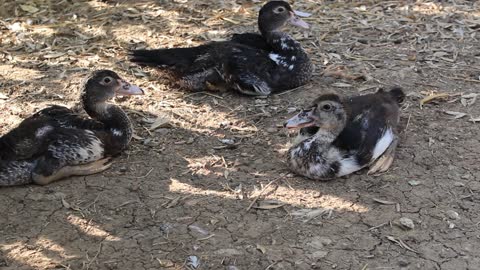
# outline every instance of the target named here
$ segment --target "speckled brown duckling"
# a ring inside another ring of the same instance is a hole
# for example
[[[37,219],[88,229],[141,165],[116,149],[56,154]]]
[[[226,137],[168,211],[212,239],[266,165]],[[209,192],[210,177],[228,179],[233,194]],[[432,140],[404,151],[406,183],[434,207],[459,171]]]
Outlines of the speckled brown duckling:
[[[180,85],[189,90],[196,91],[227,89],[232,89],[247,95],[263,95],[294,88],[307,83],[311,78],[313,67],[308,56],[299,43],[280,29],[288,23],[305,28],[309,28],[307,24],[297,16],[289,4],[283,1],[270,1],[262,7],[259,13],[258,24],[261,35],[250,33],[235,35],[230,41],[222,42],[213,42],[196,47],[149,50],[135,50],[131,52],[131,61],[143,66],[152,66],[170,72]]]
[[[371,165],[369,173],[384,172],[390,167],[393,161],[396,147],[398,143],[397,128],[399,117],[399,103],[406,97],[400,88],[394,88],[388,92],[381,90],[376,93],[362,96],[343,98],[335,94],[326,94],[319,97],[306,109],[287,121],[284,125],[289,128],[302,128],[288,152],[287,161],[291,169],[298,174],[317,180],[326,180],[347,175]]]
[[[100,172],[106,169],[110,166],[107,158],[117,154],[126,148],[132,137],[132,129],[130,120],[121,108],[106,102],[116,95],[140,95],[144,92],[136,86],[130,84],[119,77],[115,72],[107,70],[99,70],[92,73],[85,81],[82,87],[81,101],[85,110],[90,115],[91,119],[81,117],[69,109],[61,106],[52,106],[38,112],[25,120],[18,126],[0,138],[0,186],[9,186],[33,183],[44,185],[74,175],[87,175]]]

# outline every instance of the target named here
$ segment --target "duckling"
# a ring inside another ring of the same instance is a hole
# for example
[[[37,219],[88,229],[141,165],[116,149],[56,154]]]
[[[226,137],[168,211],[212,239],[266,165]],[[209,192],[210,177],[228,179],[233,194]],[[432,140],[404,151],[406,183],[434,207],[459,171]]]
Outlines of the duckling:
[[[294,173],[316,180],[326,180],[347,175],[366,167],[372,165],[368,174],[384,172],[392,165],[398,141],[397,128],[399,120],[399,105],[403,100],[405,96],[401,88],[396,87],[388,92],[381,90],[373,94],[352,97],[342,98],[336,94],[325,94],[315,99],[312,105],[287,121],[284,127],[291,128],[302,128],[288,152],[287,157],[287,162]]]
[[[194,91],[233,89],[246,95],[261,96],[298,87],[307,83],[311,77],[313,70],[313,66],[307,54],[299,43],[281,30],[287,23],[304,28],[309,28],[308,24],[298,17],[290,5],[283,1],[270,1],[261,8],[258,19],[258,25],[261,35],[250,33],[234,35],[230,41],[218,42],[211,42],[197,47],[148,50],[134,50],[130,52],[130,61],[143,66],[151,66],[166,71],[176,79],[181,87]]]
[[[42,110],[27,118],[15,128],[0,138],[0,186],[10,186],[34,183],[45,185],[63,178],[76,175],[87,175],[100,172],[110,167],[109,159],[126,148],[132,137],[133,130],[129,118],[121,108],[106,102],[116,95],[142,95],[144,91],[137,86],[130,84],[118,76],[115,72],[108,70],[93,71],[85,80],[82,86],[81,99],[82,106],[91,118],[84,118],[65,107],[55,105]]]

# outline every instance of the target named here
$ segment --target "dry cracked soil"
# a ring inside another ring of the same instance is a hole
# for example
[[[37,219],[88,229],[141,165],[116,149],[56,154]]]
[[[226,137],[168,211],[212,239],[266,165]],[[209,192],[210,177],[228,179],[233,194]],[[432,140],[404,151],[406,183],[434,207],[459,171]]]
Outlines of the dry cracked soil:
[[[112,168],[100,174],[84,177],[75,177],[43,187],[33,185],[0,189],[0,269],[318,269],[480,269],[480,179],[479,104],[476,100],[480,83],[480,7],[478,1],[295,1],[294,8],[312,14],[306,20],[313,26],[307,31],[288,29],[307,50],[316,66],[315,77],[304,87],[262,99],[242,96],[234,93],[184,92],[156,71],[136,67],[128,62],[126,52],[132,48],[192,46],[211,40],[221,40],[236,32],[256,31],[256,15],[262,1],[145,0],[141,1],[3,0],[0,16],[0,135],[14,127],[26,116],[48,104],[77,104],[79,80],[94,68],[110,68],[147,90],[147,96],[114,100],[127,111],[134,124],[136,135],[128,150],[115,160]],[[392,169],[381,175],[367,175],[365,171],[328,182],[315,182],[290,174],[284,163],[285,150],[292,136],[280,126],[292,114],[321,93],[333,91],[346,95],[358,95],[393,86],[402,85],[408,97],[402,106],[400,144]]]

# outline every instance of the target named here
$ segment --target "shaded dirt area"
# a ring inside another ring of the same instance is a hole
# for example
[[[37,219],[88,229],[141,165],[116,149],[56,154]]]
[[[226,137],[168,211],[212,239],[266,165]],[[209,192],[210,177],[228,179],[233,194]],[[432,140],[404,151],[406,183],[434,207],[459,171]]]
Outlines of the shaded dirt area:
[[[125,51],[133,48],[195,45],[210,40],[220,40],[235,32],[256,31],[256,13],[262,3],[218,1],[85,1],[5,0],[0,11],[0,135],[15,126],[27,115],[50,103],[76,105],[78,81],[93,68],[113,69],[148,92],[146,96],[115,100],[128,111],[134,123],[137,137],[126,152],[114,162],[112,169],[98,175],[68,179],[45,187],[33,186],[0,189],[0,269],[381,269],[480,269],[480,181],[479,102],[475,100],[480,84],[480,7],[477,1],[443,1],[439,3],[420,1],[295,1],[294,7],[313,14],[307,21],[313,26],[310,31],[289,30],[305,46],[317,67],[314,79],[305,87],[263,99],[246,97],[231,93],[185,93],[154,71],[129,65]],[[291,136],[280,127],[284,120],[320,93],[334,91],[349,95],[373,92],[378,87],[388,88],[393,85],[403,86],[409,96],[402,108],[402,126],[401,143],[393,167],[384,175],[368,176],[363,172],[330,182],[314,182],[289,174],[284,162],[284,153]],[[399,225],[401,217],[412,220],[415,228],[407,229]],[[169,125],[151,129],[157,117],[161,120],[169,118]]]

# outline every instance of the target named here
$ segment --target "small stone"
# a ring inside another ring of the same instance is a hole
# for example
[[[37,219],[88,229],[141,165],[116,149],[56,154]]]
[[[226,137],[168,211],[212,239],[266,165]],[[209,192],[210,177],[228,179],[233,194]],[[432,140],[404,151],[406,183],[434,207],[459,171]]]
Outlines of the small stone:
[[[413,221],[411,219],[404,217],[403,217],[399,219],[399,222],[402,226],[403,227],[407,229],[414,229],[415,226]]]
[[[127,171],[127,167],[123,166],[119,168],[119,172],[123,173]]]
[[[271,127],[269,128],[268,128],[265,130],[269,133],[276,133],[277,132],[277,128]]]
[[[409,265],[411,263],[405,260],[401,259],[399,260],[398,261],[398,265],[401,267],[405,267]]]
[[[238,270],[240,269],[235,266],[230,265],[226,267],[226,270]]]
[[[417,186],[421,184],[421,182],[420,181],[412,180],[407,182],[409,183],[408,184],[412,186]]]
[[[317,250],[319,251],[316,251],[309,255],[307,255],[308,258],[314,261],[316,261],[325,257],[329,254],[328,253],[327,251]]]
[[[447,212],[446,210],[446,214],[450,219],[455,220],[459,219],[459,214],[456,212],[452,210],[448,210]]]
[[[220,139],[220,142],[227,145],[232,145],[236,142],[232,139]]]
[[[287,113],[292,113],[297,111],[297,108],[293,107],[289,107],[288,109],[287,107]]]
[[[448,222],[448,225],[449,229],[454,229],[456,225],[454,223],[450,222]]]

